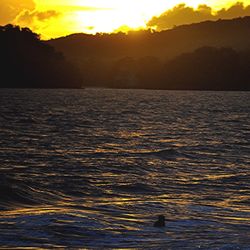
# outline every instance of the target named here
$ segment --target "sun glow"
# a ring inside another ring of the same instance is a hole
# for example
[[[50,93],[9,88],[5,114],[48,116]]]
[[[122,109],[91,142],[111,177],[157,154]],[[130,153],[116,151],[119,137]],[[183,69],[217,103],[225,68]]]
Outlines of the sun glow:
[[[98,5],[100,9],[95,10],[88,13],[79,11],[76,15],[76,19],[77,19],[80,25],[85,27],[86,31],[90,33],[103,32],[111,32],[115,30],[122,30],[127,27],[128,28],[135,29],[146,28],[147,21],[151,19],[155,15],[160,15],[164,11],[172,7],[181,2],[177,0],[171,1],[160,0],[156,1],[142,0],[133,1],[135,0],[120,1],[114,0],[105,1],[105,6],[103,2]],[[190,0],[186,1],[187,5],[191,6],[196,8],[199,4],[201,0]],[[93,17],[93,11],[95,14],[96,18],[90,18]],[[78,1],[78,4],[83,3],[83,1]]]
[[[76,24],[83,32],[89,33],[106,32],[108,33],[116,31],[124,31],[130,29],[137,29],[146,28],[146,24],[153,16],[157,16],[161,14],[165,11],[181,3],[185,2],[186,5],[195,8],[202,4],[208,5],[216,9],[214,10],[229,6],[236,2],[232,0],[220,0],[222,1],[214,0],[184,0],[186,1],[176,0],[169,1],[163,0],[157,0],[153,1],[149,0],[129,0],[125,1],[119,0],[105,0],[107,1],[99,0],[79,0],[75,3],[80,6],[93,6],[96,10],[93,9],[89,11],[78,11],[75,16]]]
[[[43,38],[47,39],[55,37],[67,35],[71,33],[77,33],[82,32],[95,34],[96,33],[108,33],[116,31],[125,31],[131,29],[138,30],[136,29],[147,28],[147,23],[153,16],[157,16],[179,4],[184,3],[188,6],[192,7],[196,9],[199,5],[204,4],[210,6],[215,10],[228,7],[237,1],[233,0],[170,0],[172,1],[161,0],[86,0],[24,0],[28,2],[26,3],[35,1],[35,9],[29,9],[30,13],[22,16],[25,10],[18,15],[16,19],[16,24],[29,27],[35,31],[41,34]],[[48,11],[50,9],[59,13],[55,16],[51,16],[42,20],[41,21],[41,16],[35,14]],[[243,4],[249,4],[250,0],[243,0]]]

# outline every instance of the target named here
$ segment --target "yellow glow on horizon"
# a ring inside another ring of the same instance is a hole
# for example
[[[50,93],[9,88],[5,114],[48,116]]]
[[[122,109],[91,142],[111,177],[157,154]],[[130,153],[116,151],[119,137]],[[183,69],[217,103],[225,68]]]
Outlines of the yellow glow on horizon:
[[[188,6],[192,7],[196,9],[199,5],[204,4],[210,6],[215,10],[229,7],[238,1],[228,0],[174,0],[170,1],[162,0],[111,0],[35,0],[36,6],[36,10],[40,11],[53,10],[60,12],[60,17],[52,18],[42,22],[36,20],[31,28],[36,32],[41,33],[43,38],[47,39],[55,37],[67,35],[73,33],[79,33],[81,32],[94,34],[98,32],[105,33],[109,33],[127,28],[134,29],[146,28],[146,24],[153,16],[157,16],[179,4],[184,3]],[[243,0],[243,4],[249,4],[250,0]]]
[[[92,11],[88,13],[77,12],[76,18],[79,22],[79,24],[87,24],[86,26],[94,28],[89,30],[89,33],[104,32],[111,32],[118,29],[123,26],[131,27],[131,29],[146,28],[146,22],[150,20],[154,15],[159,15],[166,10],[175,6],[181,1],[177,0],[170,1],[160,0],[156,1],[146,0],[129,0],[125,1],[113,0],[105,1],[106,5],[103,4],[104,1],[97,6],[101,8],[108,8],[105,10],[100,10]],[[200,0],[187,0],[186,4],[195,8],[200,4]],[[99,17],[92,19],[91,16],[93,16],[93,12]],[[84,1],[78,0],[78,4]]]

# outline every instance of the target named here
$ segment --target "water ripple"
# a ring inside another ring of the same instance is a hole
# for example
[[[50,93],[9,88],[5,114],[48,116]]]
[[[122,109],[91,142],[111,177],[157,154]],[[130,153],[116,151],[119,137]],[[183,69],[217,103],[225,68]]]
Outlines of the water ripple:
[[[206,249],[250,249],[250,186],[249,182],[250,174],[250,99],[249,93],[237,92],[192,92],[88,89],[84,90],[4,90],[0,91],[0,157],[1,161],[0,194],[0,247],[8,249],[15,248],[91,248]],[[167,227],[161,230],[152,226],[157,214],[165,214],[167,221]]]

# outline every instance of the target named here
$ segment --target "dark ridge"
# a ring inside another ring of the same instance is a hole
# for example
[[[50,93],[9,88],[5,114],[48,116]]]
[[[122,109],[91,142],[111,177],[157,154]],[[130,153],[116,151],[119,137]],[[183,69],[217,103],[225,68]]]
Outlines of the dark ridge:
[[[10,25],[0,26],[0,40],[1,66],[0,70],[1,78],[0,87],[3,88],[80,88],[82,84],[82,78],[77,68],[70,62],[66,61],[62,53],[56,52],[53,47],[40,40],[39,36],[27,28],[22,28],[8,24]]]
[[[127,34],[120,33],[114,34],[99,34],[95,35],[79,34],[75,34],[46,42],[55,47],[56,51],[61,51],[67,59],[80,68],[87,86],[94,87],[127,88],[158,89],[183,90],[249,90],[250,75],[248,69],[250,61],[250,17],[245,17],[229,20],[207,21],[200,23],[188,25],[184,25],[168,30],[160,32],[145,31],[131,32]]]
[[[150,30],[142,31],[134,31],[127,34],[122,33],[112,34],[104,34],[90,35],[81,33],[79,34],[74,34],[64,37],[51,40],[47,42],[49,44],[53,46],[59,51],[63,52],[67,58],[76,59],[84,58],[85,59],[103,59],[107,60],[116,59],[124,57],[129,57],[138,58],[148,56],[154,56],[163,59],[171,59],[185,52],[190,52],[200,47],[206,46],[221,47],[230,47],[239,50],[249,49],[250,39],[250,17],[245,17],[229,20],[207,21],[199,23],[178,26],[172,29],[159,32],[154,32]]]

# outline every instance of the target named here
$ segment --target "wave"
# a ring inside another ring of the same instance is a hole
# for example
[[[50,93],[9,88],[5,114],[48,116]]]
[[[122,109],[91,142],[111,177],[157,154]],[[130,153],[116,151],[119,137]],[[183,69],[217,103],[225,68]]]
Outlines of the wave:
[[[149,156],[154,157],[165,159],[174,159],[180,157],[184,157],[185,155],[180,153],[178,150],[174,149],[162,149],[164,150],[153,151],[138,153],[137,154],[138,156],[147,157]]]
[[[6,210],[17,207],[18,206],[32,206],[46,203],[46,204],[50,203],[51,200],[52,202],[52,194],[47,193],[38,189],[39,188],[32,187],[32,185],[28,184],[21,180],[11,177],[2,176],[1,178],[0,176],[0,210]]]
[[[131,194],[132,193],[144,194],[155,193],[157,192],[157,189],[154,187],[153,186],[142,183],[135,183],[133,184],[127,184],[117,185],[113,188],[122,192],[127,192]]]

